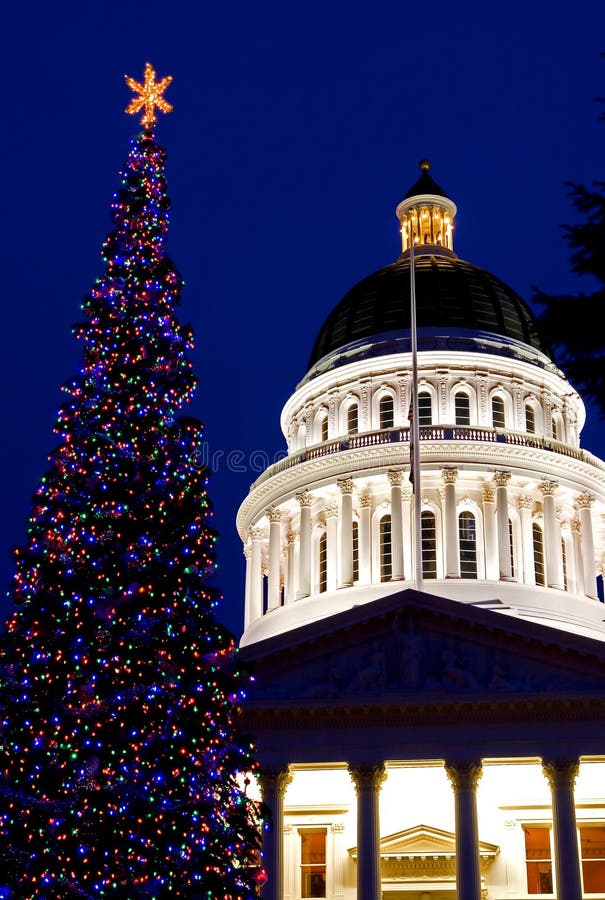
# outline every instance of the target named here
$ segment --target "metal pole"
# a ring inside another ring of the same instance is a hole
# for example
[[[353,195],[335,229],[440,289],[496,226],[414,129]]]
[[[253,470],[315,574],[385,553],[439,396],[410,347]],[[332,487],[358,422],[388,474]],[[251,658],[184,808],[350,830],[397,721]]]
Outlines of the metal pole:
[[[415,585],[417,590],[423,590],[421,515],[421,480],[419,442],[418,397],[417,337],[415,281],[414,262],[414,242],[415,236],[410,223],[410,289],[411,311],[410,319],[412,364],[412,394],[411,401],[412,407],[411,438],[412,444],[411,465],[413,473],[413,481],[412,485],[414,501],[414,542]]]

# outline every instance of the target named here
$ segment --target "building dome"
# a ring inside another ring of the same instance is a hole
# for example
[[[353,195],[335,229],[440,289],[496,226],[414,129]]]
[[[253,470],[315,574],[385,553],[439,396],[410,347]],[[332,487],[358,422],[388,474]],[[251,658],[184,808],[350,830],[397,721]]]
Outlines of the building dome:
[[[434,247],[432,253],[424,249],[415,253],[414,268],[419,349],[431,349],[441,334],[451,348],[452,342],[472,338],[472,332],[485,332],[519,341],[543,353],[547,351],[540,337],[534,316],[528,307],[515,291],[485,270]],[[376,338],[375,353],[379,355],[387,337],[409,344],[410,322],[410,257],[408,251],[396,261],[365,278],[351,289],[329,315],[320,330],[314,345],[309,362],[310,371],[323,357],[362,341],[367,349],[368,339]]]

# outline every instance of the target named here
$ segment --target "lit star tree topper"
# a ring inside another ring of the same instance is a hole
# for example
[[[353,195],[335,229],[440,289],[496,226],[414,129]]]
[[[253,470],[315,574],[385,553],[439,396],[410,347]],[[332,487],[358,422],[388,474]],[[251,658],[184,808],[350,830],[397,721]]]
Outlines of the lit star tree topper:
[[[156,124],[156,107],[164,113],[172,112],[173,106],[162,96],[173,79],[172,76],[167,76],[160,81],[156,83],[156,73],[151,64],[146,62],[144,83],[142,84],[126,74],[125,79],[128,87],[138,95],[132,98],[124,112],[131,114],[136,114],[144,109],[144,113],[141,122],[146,129],[150,129]]]

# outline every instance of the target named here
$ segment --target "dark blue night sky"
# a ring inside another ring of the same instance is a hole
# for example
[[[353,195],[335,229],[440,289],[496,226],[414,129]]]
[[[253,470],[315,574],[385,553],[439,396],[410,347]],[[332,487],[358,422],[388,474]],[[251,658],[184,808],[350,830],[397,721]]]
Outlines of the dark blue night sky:
[[[278,422],[282,406],[304,373],[314,338],[328,312],[357,280],[397,258],[400,248],[395,208],[417,176],[419,159],[429,157],[434,178],[458,205],[454,248],[460,256],[488,269],[529,300],[533,284],[551,292],[591,290],[593,286],[571,275],[560,225],[575,220],[564,183],[603,180],[605,128],[595,96],[605,95],[605,9],[602,0],[492,3],[316,2],[199,3],[114,0],[100,4],[22,0],[3,11],[2,270],[2,377],[5,399],[2,457],[3,496],[0,576],[8,588],[12,570],[11,547],[22,541],[31,497],[45,468],[62,384],[78,368],[80,350],[69,330],[80,317],[80,300],[103,269],[100,247],[110,226],[109,204],[138,121],[122,112],[130,99],[123,74],[141,80],[146,61],[175,80],[165,93],[175,112],[162,118],[156,136],[166,146],[172,211],[169,253],[187,281],[180,316],[193,324],[196,336],[195,366],[200,385],[192,412],[206,423],[209,459],[215,470],[209,487],[220,535],[217,583],[224,595],[219,615],[238,635],[242,630],[244,561],[234,522],[237,508],[263,464],[285,450]],[[581,445],[605,457],[603,425],[590,410]]]

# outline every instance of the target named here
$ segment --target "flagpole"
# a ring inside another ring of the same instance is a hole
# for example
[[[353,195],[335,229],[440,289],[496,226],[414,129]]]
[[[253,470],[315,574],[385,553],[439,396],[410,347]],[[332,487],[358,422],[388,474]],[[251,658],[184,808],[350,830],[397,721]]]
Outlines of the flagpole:
[[[410,426],[410,439],[412,443],[411,464],[413,475],[412,485],[414,502],[414,526],[413,535],[415,575],[415,585],[417,590],[423,590],[422,546],[421,523],[421,478],[419,444],[418,387],[417,346],[416,302],[414,260],[414,242],[415,236],[410,220],[410,304],[411,308],[410,321],[412,361],[412,395],[411,399],[412,419]]]

